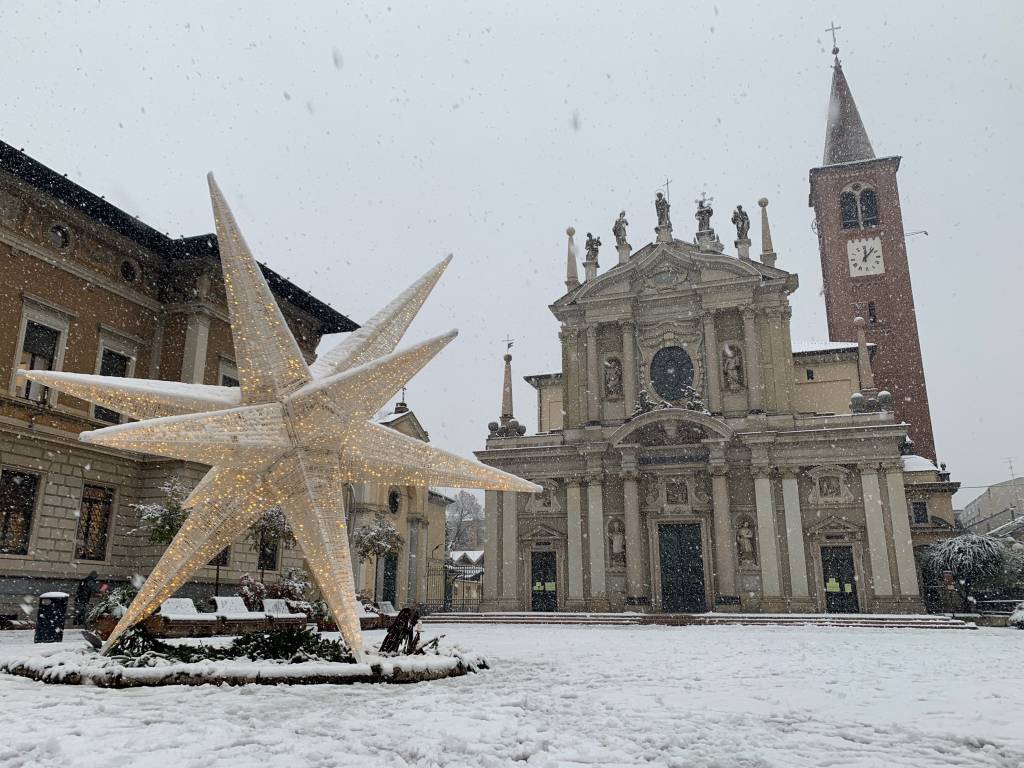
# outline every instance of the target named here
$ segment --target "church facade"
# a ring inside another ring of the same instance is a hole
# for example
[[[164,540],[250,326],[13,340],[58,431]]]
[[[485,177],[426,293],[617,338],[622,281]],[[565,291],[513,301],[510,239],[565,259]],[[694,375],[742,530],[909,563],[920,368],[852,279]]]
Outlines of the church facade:
[[[668,198],[657,195],[655,241],[635,250],[628,243],[624,212],[613,227],[618,263],[598,274],[599,239],[587,235],[584,280],[577,278],[574,232],[570,227],[565,293],[549,307],[560,323],[561,371],[526,377],[537,390],[538,434],[527,435],[511,413],[511,356],[505,355],[505,388],[501,419],[493,424],[480,460],[539,483],[545,490],[537,495],[486,492],[486,539],[482,610],[857,612],[917,612],[925,607],[915,550],[953,531],[952,496],[958,485],[928,457],[912,455],[907,424],[894,416],[893,396],[875,384],[871,361],[885,342],[868,343],[869,321],[852,313],[846,324],[829,321],[834,341],[793,349],[789,297],[799,286],[798,277],[777,265],[764,198],[760,200],[761,254],[752,259],[748,214],[738,207],[731,218],[736,227],[735,254],[727,252],[711,225],[712,207],[699,202],[693,241],[674,237]],[[832,250],[840,238],[846,181],[828,200],[819,168],[816,204],[834,206],[837,231],[834,241],[820,231],[831,220],[819,210],[819,234]],[[896,200],[886,210],[886,238],[903,237]],[[895,189],[866,181],[879,194],[896,194]],[[830,121],[847,119],[843,110],[830,109]],[[859,230],[847,232],[848,239],[876,236]]]

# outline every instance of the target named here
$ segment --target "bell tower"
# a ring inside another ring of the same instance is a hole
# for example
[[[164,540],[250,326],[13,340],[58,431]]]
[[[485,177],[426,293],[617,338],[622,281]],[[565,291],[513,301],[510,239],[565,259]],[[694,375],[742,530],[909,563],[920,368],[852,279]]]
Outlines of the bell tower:
[[[932,459],[936,457],[896,175],[902,158],[898,156],[876,157],[834,46],[834,63],[822,166],[811,169],[809,205],[814,209],[821,261],[829,336],[831,341],[850,341],[858,337],[854,318],[864,317],[867,341],[876,346],[873,364],[876,388],[890,391],[896,420],[907,422],[916,453]]]

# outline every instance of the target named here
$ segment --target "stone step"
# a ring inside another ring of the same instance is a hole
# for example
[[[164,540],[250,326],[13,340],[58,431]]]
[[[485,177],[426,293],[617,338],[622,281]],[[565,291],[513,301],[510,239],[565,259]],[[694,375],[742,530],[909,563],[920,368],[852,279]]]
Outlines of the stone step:
[[[653,614],[534,612],[503,612],[499,613],[469,613],[433,614],[424,618],[425,622],[436,623],[490,624],[540,624],[628,626],[638,625],[705,626],[743,625],[750,626],[800,626],[940,629],[976,629],[975,624],[944,616],[873,614]]]

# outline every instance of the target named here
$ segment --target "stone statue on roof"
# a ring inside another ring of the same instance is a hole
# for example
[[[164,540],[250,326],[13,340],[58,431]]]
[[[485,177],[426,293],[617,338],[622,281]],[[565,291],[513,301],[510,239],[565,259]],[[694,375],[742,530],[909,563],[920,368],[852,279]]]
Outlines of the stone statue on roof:
[[[598,262],[598,250],[602,244],[599,237],[595,237],[590,233],[588,232],[585,246],[586,250],[586,259],[589,261]]]
[[[695,216],[698,222],[698,232],[706,232],[711,231],[710,220],[713,214],[713,210],[710,204],[710,201],[703,197],[697,201],[697,209]]]
[[[622,246],[627,245],[627,227],[629,223],[626,218],[625,211],[621,211],[613,226],[612,231],[616,241],[616,246]]]
[[[660,191],[656,195],[655,205],[659,227],[671,227],[670,214],[670,203]]]
[[[750,226],[750,222],[748,214],[743,210],[741,205],[737,205],[730,221],[735,225],[737,234],[737,240],[747,240]]]

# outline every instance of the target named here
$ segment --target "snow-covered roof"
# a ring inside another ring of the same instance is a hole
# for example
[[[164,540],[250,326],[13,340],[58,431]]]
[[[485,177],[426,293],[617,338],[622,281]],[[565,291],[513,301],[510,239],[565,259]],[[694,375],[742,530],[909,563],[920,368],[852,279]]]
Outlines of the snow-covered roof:
[[[793,340],[793,354],[806,354],[824,352],[857,350],[857,342],[810,341]]]
[[[906,455],[901,457],[904,471],[907,472],[928,471],[939,472],[938,467],[930,460],[924,457],[917,455]]]
[[[401,412],[394,412],[378,415],[373,418],[374,422],[381,424],[389,424],[395,421],[407,413],[409,411],[405,411]]]
[[[477,563],[484,555],[484,550],[452,550],[450,554],[452,561],[458,561],[464,557],[473,563]]]

